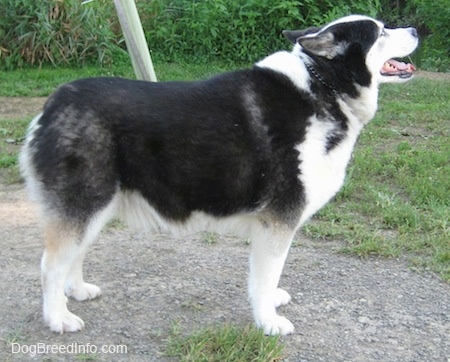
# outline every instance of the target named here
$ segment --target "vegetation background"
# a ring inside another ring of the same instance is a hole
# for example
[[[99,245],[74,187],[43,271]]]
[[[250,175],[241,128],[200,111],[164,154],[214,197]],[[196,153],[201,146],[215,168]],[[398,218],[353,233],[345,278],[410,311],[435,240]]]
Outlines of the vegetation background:
[[[282,29],[297,29],[321,25],[339,17],[353,13],[365,14],[382,19],[389,25],[410,25],[418,28],[422,41],[420,49],[414,57],[415,63],[423,69],[442,71],[450,71],[450,29],[448,25],[450,10],[446,0],[357,0],[350,2],[342,0],[181,0],[136,0],[153,58],[157,61],[172,62],[193,61],[207,63],[218,59],[232,63],[251,63],[273,51],[287,47],[287,43],[281,36]],[[127,59],[120,28],[112,0],[95,0],[84,4],[79,0],[0,0],[0,69],[6,70],[24,67],[48,65],[79,67],[87,64],[105,66],[111,66]]]

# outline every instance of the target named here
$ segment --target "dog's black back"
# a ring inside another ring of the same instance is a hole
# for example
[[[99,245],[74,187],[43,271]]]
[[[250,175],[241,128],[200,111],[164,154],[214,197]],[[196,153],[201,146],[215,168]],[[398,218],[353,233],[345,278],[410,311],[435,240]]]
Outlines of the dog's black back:
[[[215,216],[224,216],[239,212],[249,212],[266,205],[288,218],[299,209],[299,202],[302,198],[302,189],[298,176],[298,154],[294,146],[302,141],[309,117],[315,112],[311,97],[294,86],[287,77],[272,71],[255,67],[254,69],[227,73],[205,81],[154,83],[113,78],[96,78],[79,80],[61,87],[47,103],[32,145],[36,151],[33,158],[39,178],[47,185],[46,191],[55,208],[69,218],[81,222],[109,203],[117,189],[137,191],[166,218],[175,221],[183,221],[194,211],[202,211]]]

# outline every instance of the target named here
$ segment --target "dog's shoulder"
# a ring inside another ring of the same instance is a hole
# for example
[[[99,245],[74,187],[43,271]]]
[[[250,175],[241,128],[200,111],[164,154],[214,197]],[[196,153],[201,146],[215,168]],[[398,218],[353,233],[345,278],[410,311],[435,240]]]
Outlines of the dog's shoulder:
[[[287,77],[297,88],[309,92],[309,84],[310,76],[303,62],[302,58],[293,52],[280,51],[266,57],[257,63],[256,64],[256,68],[268,69],[283,75]]]

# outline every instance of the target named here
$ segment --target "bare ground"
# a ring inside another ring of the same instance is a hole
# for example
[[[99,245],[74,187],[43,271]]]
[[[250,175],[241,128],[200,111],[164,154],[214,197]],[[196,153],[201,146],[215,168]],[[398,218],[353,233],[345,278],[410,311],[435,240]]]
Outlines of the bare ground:
[[[14,353],[19,347],[23,350],[37,346],[74,348],[78,345],[92,351],[97,350],[96,361],[167,361],[161,354],[173,322],[178,322],[183,332],[224,323],[243,326],[251,322],[251,312],[246,296],[247,261],[249,246],[241,240],[222,237],[211,246],[196,236],[181,240],[163,235],[149,236],[117,227],[107,228],[88,254],[85,268],[86,280],[102,287],[103,295],[98,299],[86,302],[69,301],[69,308],[86,321],[86,329],[79,333],[59,335],[50,332],[42,322],[39,266],[42,249],[42,235],[33,207],[26,199],[23,185],[7,185],[0,179],[0,241],[2,246],[0,256],[0,361],[21,361],[30,359],[30,354]],[[450,361],[450,286],[431,273],[412,271],[404,260],[376,258],[362,259],[338,253],[341,243],[306,240],[300,233],[297,238],[300,242],[291,250],[280,284],[292,294],[293,301],[279,311],[296,325],[295,333],[282,339],[286,345],[284,361]],[[38,111],[43,102],[42,98],[0,98],[0,117],[30,116]],[[43,361],[77,360],[73,353],[53,353],[49,352],[36,355],[32,360]],[[101,347],[127,345],[127,353],[102,354]]]

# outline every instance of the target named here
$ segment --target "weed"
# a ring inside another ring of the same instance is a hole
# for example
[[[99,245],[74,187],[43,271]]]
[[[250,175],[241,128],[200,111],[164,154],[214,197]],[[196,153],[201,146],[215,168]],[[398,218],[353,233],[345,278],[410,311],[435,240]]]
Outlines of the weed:
[[[95,361],[99,359],[99,357],[98,355],[90,354],[80,354],[75,356],[75,359],[81,361]]]
[[[127,225],[121,220],[116,218],[114,219],[113,219],[107,223],[106,228],[107,229],[123,230],[127,229]]]
[[[197,312],[199,312],[203,310],[203,303],[194,301],[193,300],[189,300],[184,302],[181,304],[181,307],[187,309]]]
[[[17,161],[17,155],[3,154],[4,155],[0,155],[0,168],[8,168],[16,165]]]
[[[209,245],[211,245],[217,243],[219,237],[217,236],[219,235],[213,232],[206,232],[206,231],[201,233],[201,240],[205,243]]]
[[[1,340],[5,342],[8,346],[10,346],[15,343],[24,343],[28,340],[18,331],[14,331],[6,333],[5,333],[3,338],[0,339]]]

